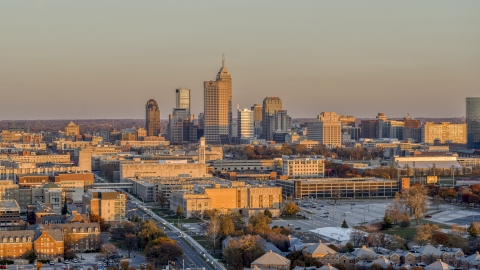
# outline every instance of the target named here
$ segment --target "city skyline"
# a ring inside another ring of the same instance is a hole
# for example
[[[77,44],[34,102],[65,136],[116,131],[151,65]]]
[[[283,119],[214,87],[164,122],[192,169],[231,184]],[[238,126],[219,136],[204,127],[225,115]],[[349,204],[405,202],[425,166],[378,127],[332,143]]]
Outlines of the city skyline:
[[[361,118],[374,116],[380,111],[391,117],[402,117],[409,114],[415,117],[465,117],[464,98],[478,96],[480,65],[480,36],[476,28],[480,22],[478,1],[441,1],[418,3],[368,1],[364,2],[279,2],[275,5],[245,1],[241,3],[153,3],[149,5],[139,5],[122,1],[98,3],[93,13],[88,2],[68,3],[56,1],[31,2],[1,2],[0,7],[0,30],[4,38],[0,48],[0,88],[4,94],[0,108],[0,119],[11,120],[36,119],[93,119],[98,118],[121,119],[141,119],[144,111],[139,109],[148,98],[158,100],[161,111],[170,112],[175,103],[174,90],[183,87],[191,90],[191,112],[196,115],[203,110],[203,80],[213,78],[212,70],[218,70],[221,54],[225,52],[230,71],[236,76],[233,88],[233,107],[247,108],[260,103],[267,96],[279,96],[284,102],[283,106],[293,118],[310,118],[326,110]],[[219,32],[224,36],[223,42],[205,42]],[[184,20],[176,20],[178,14],[185,14]],[[65,103],[67,94],[76,96]],[[19,16],[27,19],[15,24]],[[203,14],[217,13],[215,18]],[[178,21],[173,28],[170,21]]]

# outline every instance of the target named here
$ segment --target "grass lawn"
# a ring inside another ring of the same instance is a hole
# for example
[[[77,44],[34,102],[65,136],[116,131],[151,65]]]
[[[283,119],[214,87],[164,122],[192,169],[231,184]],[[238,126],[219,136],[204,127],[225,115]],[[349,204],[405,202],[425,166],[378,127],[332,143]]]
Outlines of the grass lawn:
[[[168,222],[176,224],[180,221],[180,223],[197,223],[202,222],[202,220],[196,219],[179,219],[175,216],[169,216],[167,217],[163,217],[164,220]]]
[[[206,236],[191,236],[192,240],[193,239],[207,250],[213,250],[213,240],[210,238]],[[217,250],[221,247],[216,247],[216,251]]]
[[[386,231],[381,231],[387,234],[393,235],[397,235],[403,238],[410,239],[411,239],[415,236],[417,229],[417,225],[415,220],[412,220],[410,227],[408,227],[403,229],[400,227],[395,227]],[[443,224],[432,222],[427,219],[420,219],[419,221],[419,225],[428,224],[434,224],[438,226],[443,229],[448,229],[451,227],[450,226]]]

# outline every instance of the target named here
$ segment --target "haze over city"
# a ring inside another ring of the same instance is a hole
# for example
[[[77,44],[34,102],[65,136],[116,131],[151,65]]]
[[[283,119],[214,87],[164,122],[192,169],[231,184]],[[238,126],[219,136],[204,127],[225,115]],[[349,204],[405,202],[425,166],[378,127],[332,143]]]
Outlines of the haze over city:
[[[465,115],[465,97],[478,96],[480,80],[480,31],[479,1],[327,1],[241,1],[237,2],[209,1],[156,2],[102,1],[69,2],[65,1],[1,1],[0,6],[0,93],[0,119],[71,119],[120,118],[139,119],[145,117],[144,105],[151,97],[158,101],[162,119],[166,119],[174,106],[175,89],[182,87],[191,89],[191,108],[195,116],[203,110],[203,81],[213,79],[221,65],[221,54],[225,53],[227,66],[232,76],[233,107],[247,108],[269,96],[279,96],[291,116],[313,118],[322,111],[335,111],[340,114],[374,118],[380,111],[391,117],[404,117],[408,113],[414,117],[461,117]]]

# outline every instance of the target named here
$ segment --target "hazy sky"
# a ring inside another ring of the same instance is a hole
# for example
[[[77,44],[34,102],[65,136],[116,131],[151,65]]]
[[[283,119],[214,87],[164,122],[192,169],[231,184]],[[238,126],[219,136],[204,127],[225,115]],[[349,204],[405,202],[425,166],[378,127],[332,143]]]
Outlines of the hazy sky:
[[[152,97],[159,103],[162,118],[167,118],[174,104],[174,90],[179,87],[191,88],[192,94],[192,109],[196,116],[203,110],[203,81],[213,79],[221,65],[221,54],[225,53],[227,66],[232,75],[234,109],[239,104],[243,108],[262,102],[265,96],[279,96],[291,117],[314,117],[322,111],[333,111],[358,117],[373,117],[380,111],[391,117],[411,116],[444,117],[465,115],[465,96],[480,96],[480,1],[363,1],[322,1],[318,0],[306,1],[257,1],[197,1],[51,1],[0,1],[0,119],[145,118],[145,103]]]

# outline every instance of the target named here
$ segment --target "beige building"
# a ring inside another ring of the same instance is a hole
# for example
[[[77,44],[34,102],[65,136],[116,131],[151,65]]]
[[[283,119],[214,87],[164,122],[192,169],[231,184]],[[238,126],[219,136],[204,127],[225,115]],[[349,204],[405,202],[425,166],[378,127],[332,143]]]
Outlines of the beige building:
[[[74,121],[71,121],[65,128],[65,136],[75,136],[80,135],[80,127],[77,125],[72,122]]]
[[[218,172],[225,171],[274,171],[276,167],[275,168],[274,160],[217,160],[213,162],[214,171]]]
[[[318,121],[310,122],[307,123],[307,136],[308,140],[312,140],[317,141],[321,144],[325,144],[327,147],[331,148],[340,147],[342,142],[342,136],[341,127],[342,123],[339,119],[339,116],[334,112],[322,112],[318,117]]]
[[[149,141],[120,141],[118,142],[119,146],[127,146],[127,145],[131,147],[149,147],[166,146],[170,145],[170,142],[166,140],[153,140]]]
[[[54,154],[56,155],[38,155],[16,156],[12,156],[10,157],[12,161],[16,162],[27,163],[70,163],[70,155],[68,154],[63,155],[59,154]]]
[[[455,124],[448,122],[444,122],[436,124],[432,122],[426,122],[422,128],[422,142],[429,143],[433,143],[437,139],[439,139],[441,143],[453,143],[466,144],[467,140],[467,128],[466,124]]]
[[[14,183],[13,181],[9,180],[3,180],[1,181],[0,182],[0,200],[16,200],[18,203],[19,197],[19,185],[15,184]]]
[[[207,143],[229,143],[229,138],[232,134],[232,80],[231,75],[225,65],[224,59],[222,59],[222,66],[216,77],[216,81],[204,81],[204,135]]]
[[[313,178],[324,177],[325,169],[325,159],[309,158],[290,158],[284,155],[282,163],[282,173],[284,176],[288,176],[288,178],[307,178],[311,177]]]
[[[98,215],[106,221],[123,221],[126,216],[126,196],[116,191],[109,189],[90,189],[87,193],[83,195],[83,213],[90,213]]]
[[[230,182],[229,186],[218,184],[207,186],[195,186],[196,193],[179,191],[171,193],[170,206],[171,210],[175,211],[180,204],[184,210],[186,217],[190,217],[201,213],[205,210],[216,209],[222,212],[229,211],[238,211],[244,215],[249,215],[256,212],[251,209],[259,211],[267,209],[271,209],[272,214],[278,215],[282,200],[281,187],[247,187],[244,182]]]
[[[266,97],[263,102],[262,113],[262,138],[267,140],[268,141],[274,140],[273,139],[273,126],[271,122],[272,118],[273,115],[274,117],[275,112],[283,110],[282,109],[282,102],[280,98],[278,97]]]
[[[146,164],[141,163],[125,164],[120,163],[120,179],[136,177],[138,178],[147,177],[181,177],[185,178],[198,177],[204,177],[206,173],[206,165],[201,163],[187,163],[186,160],[180,160],[176,161],[172,160],[161,160],[156,163],[144,163]]]

